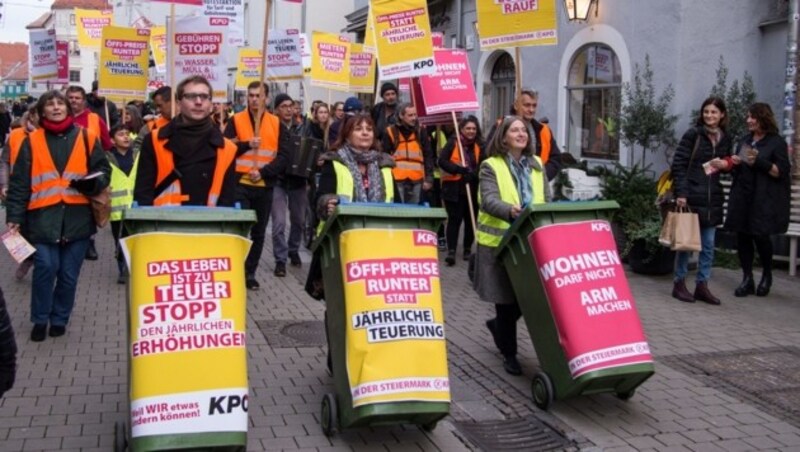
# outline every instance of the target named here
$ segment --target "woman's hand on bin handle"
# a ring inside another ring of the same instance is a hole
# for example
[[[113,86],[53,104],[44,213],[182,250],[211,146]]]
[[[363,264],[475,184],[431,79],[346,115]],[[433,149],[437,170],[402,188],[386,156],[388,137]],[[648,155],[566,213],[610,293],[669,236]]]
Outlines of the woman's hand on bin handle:
[[[521,213],[523,209],[522,206],[518,205],[513,205],[511,208],[510,214],[510,218],[513,220],[517,218]]]

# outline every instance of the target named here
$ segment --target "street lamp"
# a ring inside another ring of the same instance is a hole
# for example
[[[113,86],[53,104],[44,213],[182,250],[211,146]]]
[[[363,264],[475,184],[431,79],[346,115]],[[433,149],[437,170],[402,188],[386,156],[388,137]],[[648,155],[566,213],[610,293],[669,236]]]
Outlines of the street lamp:
[[[599,0],[564,0],[565,10],[567,11],[568,21],[583,21],[587,20],[590,8],[592,3],[596,3],[595,8],[595,17],[597,14]]]

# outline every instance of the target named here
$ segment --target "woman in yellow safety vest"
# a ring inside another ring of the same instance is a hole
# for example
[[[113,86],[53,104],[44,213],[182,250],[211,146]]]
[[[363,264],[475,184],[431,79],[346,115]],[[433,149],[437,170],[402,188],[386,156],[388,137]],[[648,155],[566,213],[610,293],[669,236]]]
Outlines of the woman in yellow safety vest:
[[[510,225],[522,212],[527,205],[548,202],[550,195],[541,159],[535,156],[529,129],[520,117],[508,116],[503,119],[487,149],[487,159],[481,163],[479,173],[479,205],[476,260],[473,285],[481,300],[496,304],[496,317],[485,322],[497,347],[504,357],[504,370],[513,375],[520,375],[522,371],[517,359],[516,324],[522,314],[503,264],[494,257],[493,253]]]
[[[381,151],[373,121],[369,114],[358,114],[347,119],[342,128],[332,151],[322,155],[323,162],[317,193],[317,213],[321,221],[318,231],[324,227],[324,223],[333,213],[338,202],[368,202],[393,203],[395,194],[395,183],[392,173],[394,162],[391,156]],[[313,257],[305,289],[314,299],[324,299],[324,293],[319,250]],[[328,358],[328,369],[331,369],[330,352]]]

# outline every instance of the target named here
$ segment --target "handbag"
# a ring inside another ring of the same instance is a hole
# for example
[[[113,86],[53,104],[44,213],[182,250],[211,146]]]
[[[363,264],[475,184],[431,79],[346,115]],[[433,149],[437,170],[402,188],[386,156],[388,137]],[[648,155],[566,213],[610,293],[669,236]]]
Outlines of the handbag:
[[[675,211],[671,210],[666,213],[659,236],[658,240],[660,244],[666,247],[671,248],[674,242],[674,237]]]
[[[673,213],[672,227],[673,233],[673,241],[670,248],[674,251],[701,251],[702,246],[701,243],[699,218],[698,214],[691,212],[687,206],[683,208],[677,208]]]
[[[87,195],[88,200],[89,199],[94,221],[97,227],[102,228],[109,222],[111,211],[111,191],[108,185],[95,195]],[[82,128],[79,132],[82,136],[86,153],[87,168],[89,164],[91,154],[89,146],[88,138],[84,130]]]

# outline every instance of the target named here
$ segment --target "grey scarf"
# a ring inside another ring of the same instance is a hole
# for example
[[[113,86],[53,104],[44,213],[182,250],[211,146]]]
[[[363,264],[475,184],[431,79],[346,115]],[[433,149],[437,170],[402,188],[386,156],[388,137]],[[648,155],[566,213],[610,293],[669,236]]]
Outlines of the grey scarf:
[[[351,202],[384,202],[386,191],[384,185],[383,178],[379,164],[380,157],[380,153],[375,150],[360,152],[353,149],[347,143],[336,152],[350,170],[354,183],[354,196]],[[366,166],[367,170],[368,187],[365,189],[361,172],[358,167],[358,163]]]

